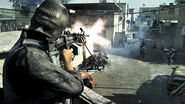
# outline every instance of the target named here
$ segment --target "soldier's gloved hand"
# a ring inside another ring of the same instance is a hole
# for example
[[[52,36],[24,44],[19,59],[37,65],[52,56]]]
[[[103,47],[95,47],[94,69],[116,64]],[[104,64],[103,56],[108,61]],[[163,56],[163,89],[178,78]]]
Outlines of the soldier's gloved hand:
[[[70,50],[64,49],[62,55],[62,59],[64,63],[64,67],[69,70],[73,70],[72,64],[71,64],[73,56],[74,56],[73,53],[73,49],[68,49]]]
[[[76,43],[77,45],[82,46],[86,44],[86,37],[82,35],[83,36],[79,36],[81,37],[77,39],[78,43]]]

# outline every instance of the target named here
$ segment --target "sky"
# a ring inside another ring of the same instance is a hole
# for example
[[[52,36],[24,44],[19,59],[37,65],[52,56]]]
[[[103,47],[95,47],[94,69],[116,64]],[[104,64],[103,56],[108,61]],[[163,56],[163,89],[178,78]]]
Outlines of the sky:
[[[12,3],[9,2],[9,0],[0,0],[0,8],[12,8]]]
[[[116,1],[119,2],[119,1],[124,3],[128,3],[130,8],[135,8],[137,12],[139,10],[138,8],[143,6],[144,3],[145,5],[145,7],[157,7],[161,4],[165,3],[168,4],[172,2],[174,2],[174,0],[114,0],[114,1]],[[0,0],[0,8],[12,8],[11,4],[12,5],[9,1],[10,0]],[[86,2],[91,3],[96,3],[100,1],[98,0],[72,0],[71,3],[88,3]],[[113,1],[111,0],[108,1]]]

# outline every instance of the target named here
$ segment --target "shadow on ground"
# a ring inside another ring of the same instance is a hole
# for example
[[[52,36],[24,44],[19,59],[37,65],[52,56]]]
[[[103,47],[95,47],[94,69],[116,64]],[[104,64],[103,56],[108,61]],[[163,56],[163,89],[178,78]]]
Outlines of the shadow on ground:
[[[168,95],[167,86],[167,81],[169,77],[170,76],[165,75],[161,75],[156,77],[155,76],[154,80],[145,82],[146,83],[143,83],[137,91],[137,94],[140,99],[142,103],[143,104],[185,104],[185,97],[177,96],[170,96]]]
[[[113,94],[113,96],[103,96],[105,97],[112,100],[113,101],[117,104],[137,104],[138,102],[137,96],[136,95],[128,94]]]
[[[113,96],[103,96],[107,98],[108,98],[118,104],[136,104],[140,101],[142,102],[138,104],[185,104],[185,97],[175,96],[168,96],[167,93],[167,88],[166,90],[167,85],[167,81],[169,76],[165,75],[161,75],[154,78],[154,80],[148,81],[142,84],[139,88],[136,93],[136,95],[132,94],[119,94],[113,93]],[[4,103],[3,102],[3,90],[4,89],[0,88],[0,104]],[[113,89],[115,88],[108,87],[109,90]],[[125,90],[127,88],[120,88],[118,89],[123,89]],[[103,87],[98,87],[101,88],[105,88]],[[128,90],[130,90],[129,88]]]
[[[113,96],[106,96],[104,97],[108,98],[118,104],[136,104],[140,101],[142,102],[138,104],[185,104],[185,97],[177,96],[170,96],[166,93],[168,93],[167,88],[167,81],[169,76],[165,75],[162,75],[155,77],[153,80],[145,82],[140,86],[136,93],[136,95],[132,94],[117,94],[113,93]]]

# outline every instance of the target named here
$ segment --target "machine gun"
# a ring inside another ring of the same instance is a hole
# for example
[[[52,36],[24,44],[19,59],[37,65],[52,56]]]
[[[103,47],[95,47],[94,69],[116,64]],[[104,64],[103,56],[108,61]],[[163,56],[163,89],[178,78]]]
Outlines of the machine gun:
[[[73,47],[73,43],[82,43],[84,42],[84,38],[88,36],[89,35],[84,35],[85,33],[82,28],[80,28],[81,32],[81,34],[79,33],[75,33],[71,34],[71,33],[67,31],[57,40],[55,45],[58,50],[67,49],[69,49]],[[115,104],[115,103],[108,99],[98,94],[92,90],[85,86],[84,85],[84,90],[79,97],[80,99],[77,98],[72,100],[72,102],[81,102],[83,104]],[[57,62],[57,58],[53,58],[53,60],[52,60],[54,64],[58,65],[60,65],[55,62],[56,60]],[[86,45],[84,43],[84,45],[87,49],[91,55],[92,55],[90,51]],[[74,56],[75,55],[74,53],[76,53],[74,49],[73,51]]]
[[[74,55],[78,55],[78,50],[76,46],[75,47],[74,43],[78,44],[79,42],[79,44],[84,42],[86,39],[84,38],[89,36],[90,35],[85,35],[85,33],[82,28],[80,28],[81,32],[82,33],[70,33],[69,31],[65,31],[63,35],[56,41],[55,47],[59,50],[68,49],[73,48],[73,53]]]

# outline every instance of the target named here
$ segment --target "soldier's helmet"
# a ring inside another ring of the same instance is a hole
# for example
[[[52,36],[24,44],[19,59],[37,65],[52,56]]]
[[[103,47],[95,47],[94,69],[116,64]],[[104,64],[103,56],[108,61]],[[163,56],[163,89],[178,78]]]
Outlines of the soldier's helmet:
[[[68,12],[66,8],[60,1],[54,0],[45,0],[36,10],[31,20],[31,25],[29,29],[32,30],[43,33],[44,34],[55,40],[59,38],[60,37],[62,33],[65,29],[69,21],[69,16]]]

